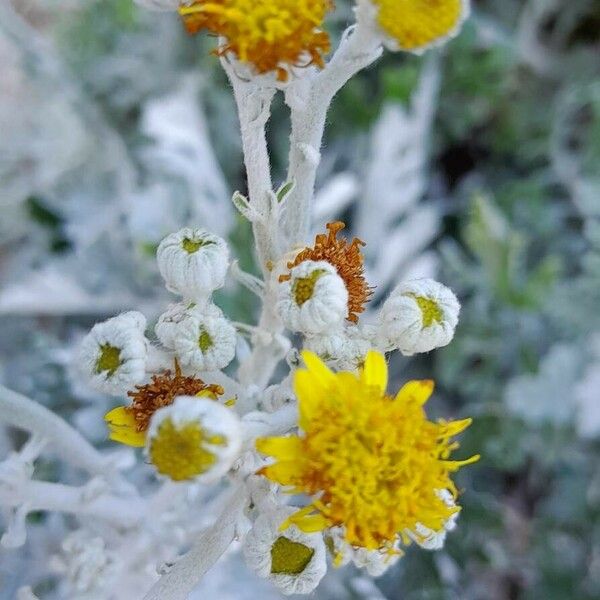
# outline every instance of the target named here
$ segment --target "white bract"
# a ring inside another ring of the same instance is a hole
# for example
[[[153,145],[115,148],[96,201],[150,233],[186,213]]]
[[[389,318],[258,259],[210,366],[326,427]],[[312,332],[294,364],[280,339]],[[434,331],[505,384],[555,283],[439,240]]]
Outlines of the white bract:
[[[360,366],[366,354],[373,346],[374,328],[360,325],[348,325],[343,329],[329,333],[307,336],[304,342],[304,348],[317,354],[331,366],[340,370],[353,370]]]
[[[173,292],[182,296],[187,300],[203,302],[216,290],[223,286],[229,263],[229,252],[226,242],[218,236],[201,229],[184,228],[178,232],[170,235],[163,239],[158,248],[157,253],[158,266],[168,289]]]
[[[428,352],[436,348],[445,346],[452,340],[458,320],[460,305],[454,293],[447,287],[431,279],[419,279],[402,283],[393,290],[380,311],[379,318],[378,344],[386,351],[398,349],[405,355],[409,356],[418,353]]]
[[[397,562],[401,555],[401,552],[392,552],[377,550],[369,550],[365,548],[354,547],[345,540],[345,531],[343,527],[333,527],[328,531],[328,535],[331,545],[333,556],[334,565],[340,567],[352,563],[356,567],[364,570],[373,577],[377,577],[383,574],[392,566]]]
[[[99,390],[114,395],[124,394],[136,384],[144,380],[146,373],[146,361],[148,350],[148,343],[144,335],[146,320],[142,314],[136,311],[130,311],[112,318],[104,322],[96,324],[83,340],[80,347],[78,365],[94,387]]]
[[[211,399],[186,396],[179,396],[173,404],[157,411],[152,418],[147,437],[146,454],[159,473],[176,481],[193,480],[205,483],[213,482],[221,477],[228,471],[239,454],[242,437],[239,418],[232,410]]]
[[[348,313],[348,294],[344,282],[332,265],[325,261],[312,261],[306,260],[290,270],[290,280],[279,283],[277,308],[279,316],[286,327],[292,331],[308,334],[320,334],[341,327]]]
[[[414,531],[406,532],[418,545],[427,550],[438,550],[443,548],[447,533],[455,529],[457,520],[460,512],[456,512],[445,522],[443,527],[437,531],[432,530],[417,522]],[[436,493],[440,499],[444,501],[447,506],[454,507],[455,505],[454,499],[448,490],[437,490]]]
[[[326,550],[322,535],[318,533],[304,533],[293,524],[281,530],[281,526],[290,515],[296,511],[292,508],[283,507],[277,510],[259,515],[244,541],[243,551],[246,562],[260,577],[268,579],[285,594],[307,594],[314,590],[326,572]]]

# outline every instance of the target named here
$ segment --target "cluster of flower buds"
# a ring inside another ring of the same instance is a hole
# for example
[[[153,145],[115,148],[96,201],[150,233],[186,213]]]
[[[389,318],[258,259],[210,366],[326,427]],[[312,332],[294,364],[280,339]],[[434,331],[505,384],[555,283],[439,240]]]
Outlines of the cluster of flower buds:
[[[371,290],[364,277],[364,260],[361,251],[362,242],[356,238],[350,243],[337,236],[345,225],[337,221],[327,225],[328,233],[317,236],[313,247],[304,249],[288,260],[283,274],[279,276],[279,294],[278,309],[280,317],[287,328],[304,336],[304,348],[316,353],[330,366],[344,370],[358,367],[369,349],[375,348],[385,352],[399,350],[406,356],[430,351],[448,344],[452,340],[458,320],[460,305],[452,291],[438,282],[428,279],[419,279],[401,283],[393,290],[380,309],[374,323],[359,323],[359,314],[363,312],[371,294]]]
[[[214,480],[226,473],[239,453],[241,436],[238,417],[229,406],[233,401],[222,399],[225,390],[219,385],[204,382],[235,359],[237,330],[212,301],[212,293],[223,286],[229,265],[229,250],[224,240],[203,230],[186,228],[162,240],[157,253],[158,266],[168,290],[180,296],[182,301],[170,306],[157,320],[155,332],[161,346],[154,345],[145,337],[146,319],[140,312],[127,312],[95,325],[82,342],[78,364],[93,386],[100,391],[118,396],[128,394],[132,404],[113,409],[106,416],[112,439],[134,447],[145,447],[146,455],[159,473],[175,481]],[[173,369],[152,365],[152,353],[161,355]]]

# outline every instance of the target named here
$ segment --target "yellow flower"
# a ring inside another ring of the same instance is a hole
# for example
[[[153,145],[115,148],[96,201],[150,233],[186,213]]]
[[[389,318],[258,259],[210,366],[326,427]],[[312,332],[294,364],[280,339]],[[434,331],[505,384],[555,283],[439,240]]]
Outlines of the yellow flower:
[[[462,466],[477,461],[478,455],[466,460],[449,460],[450,453],[459,445],[450,439],[468,427],[472,419],[435,423],[428,420],[423,407],[434,389],[433,381],[410,381],[393,397],[386,395],[387,371],[384,355],[370,350],[359,374],[348,372],[332,373],[314,353],[304,352],[302,356],[308,369],[295,372],[294,385],[299,404],[300,435],[259,439],[256,444],[259,451],[275,458],[275,463],[262,469],[260,473],[273,481],[290,488],[291,493],[304,493],[312,497],[312,503],[290,517],[288,521],[307,532],[343,525],[348,543],[369,549],[392,549],[399,535],[405,544],[411,543],[407,532],[414,532],[417,526],[438,532],[459,507],[443,500],[438,490],[447,490],[455,500],[458,492],[449,475]]]
[[[469,0],[372,0],[378,11],[377,20],[379,25],[392,42],[392,46],[396,49],[412,51],[420,51],[445,40],[456,34],[469,12]]]
[[[276,71],[278,79],[283,81],[287,80],[289,67],[315,65],[323,67],[323,55],[330,50],[329,35],[321,29],[324,18],[333,5],[332,0],[196,0],[187,5],[180,6],[179,12],[189,33],[194,34],[205,29],[226,39],[215,52],[221,56],[231,51],[240,61],[252,64],[258,73]]]

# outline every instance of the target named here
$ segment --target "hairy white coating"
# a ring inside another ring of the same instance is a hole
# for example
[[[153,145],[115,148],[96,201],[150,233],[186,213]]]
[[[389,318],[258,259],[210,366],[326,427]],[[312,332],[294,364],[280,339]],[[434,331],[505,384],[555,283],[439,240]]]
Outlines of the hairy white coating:
[[[146,363],[148,351],[148,343],[144,335],[146,324],[146,317],[137,311],[130,311],[96,324],[85,337],[80,346],[77,365],[84,375],[89,379],[92,386],[100,391],[114,395],[120,395],[125,393],[135,385],[143,381],[146,375]],[[112,360],[108,358],[108,353],[112,353]]]
[[[160,409],[153,415],[149,426],[145,451],[149,459],[153,442],[159,435],[160,427],[166,420],[170,420],[177,429],[181,428],[190,423],[197,424],[207,437],[218,436],[222,437],[222,443],[212,443],[206,439],[202,441],[202,448],[212,454],[217,460],[206,470],[194,479],[203,483],[212,483],[227,473],[238,456],[241,448],[242,440],[242,431],[239,419],[234,411],[211,399],[188,396],[178,396],[173,404]],[[173,448],[173,453],[177,454],[177,449]]]
[[[325,261],[312,261],[306,260],[290,270],[291,276],[290,280],[279,283],[277,308],[279,316],[286,327],[292,331],[308,334],[315,334],[324,333],[336,328],[341,328],[348,313],[348,293],[343,280],[332,265]]]
[[[203,307],[194,307],[187,309],[179,322],[172,325],[167,335],[164,330],[164,322],[160,332],[172,343],[170,347],[175,352],[182,366],[189,367],[198,371],[214,371],[222,369],[228,365],[235,357],[236,345],[236,329],[216,306],[208,304]]]
[[[392,554],[385,551],[375,550],[369,550],[365,548],[355,547],[349,544],[345,539],[344,535],[345,531],[343,527],[333,527],[328,532],[328,536],[331,542],[331,546],[334,556],[334,564],[339,567],[352,563],[359,569],[364,569],[370,576],[375,577],[381,576],[392,566],[397,562],[401,555],[400,553],[396,553]]]
[[[202,229],[185,228],[164,238],[158,247],[157,254],[158,267],[169,291],[181,295],[187,300],[202,302],[208,298],[212,292],[224,285],[226,275],[229,264],[229,251],[226,242],[220,237]]]
[[[436,348],[446,346],[452,340],[458,321],[460,305],[454,293],[447,287],[431,279],[418,279],[401,283],[393,290],[381,309],[379,316],[378,346],[385,351],[398,349],[406,356],[430,351]]]
[[[280,531],[280,526],[297,509],[289,507],[282,507],[259,515],[244,541],[243,552],[247,565],[261,577],[269,580],[285,594],[307,594],[314,590],[326,572],[327,568],[326,559],[326,549],[321,533],[305,533],[294,525],[288,527]],[[308,563],[300,573],[289,574],[285,573],[272,573],[272,549],[277,540],[282,537],[297,544],[301,544],[313,551]]]
[[[376,332],[374,326],[357,325],[348,325],[341,330],[323,334],[307,336],[304,342],[304,348],[316,353],[330,366],[339,370],[353,370],[359,367],[368,351],[373,347],[373,337]]]
[[[161,314],[155,326],[155,332],[159,340],[164,347],[170,350],[174,350],[175,346],[175,339],[177,335],[179,325],[188,317],[196,312],[208,316],[218,317],[223,315],[222,311],[215,305],[210,302],[206,302],[201,305],[191,302],[171,303],[165,312]]]

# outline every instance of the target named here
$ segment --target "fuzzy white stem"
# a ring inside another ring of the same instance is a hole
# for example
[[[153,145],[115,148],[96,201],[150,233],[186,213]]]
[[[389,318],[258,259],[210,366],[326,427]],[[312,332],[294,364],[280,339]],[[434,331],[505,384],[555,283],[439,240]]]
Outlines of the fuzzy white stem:
[[[47,439],[59,456],[67,462],[84,469],[93,475],[105,475],[112,474],[113,468],[109,460],[102,456],[84,437],[61,418],[41,405],[22,395],[0,385],[0,420],[11,426],[25,430]]]
[[[236,65],[233,58],[223,57],[221,62],[232,86],[239,116],[242,146],[247,174],[248,195],[253,209],[262,216],[262,220],[253,223],[253,227],[259,263],[264,275],[268,274],[268,264],[276,259],[275,252],[277,240],[270,239],[267,223],[270,209],[269,196],[272,192],[270,165],[265,132],[266,124],[270,116],[270,106],[276,91],[274,88],[261,85],[252,78],[245,80],[235,71]]]
[[[248,495],[246,490],[241,487],[234,490],[231,498],[214,524],[199,535],[192,547],[186,554],[179,559],[168,573],[162,576],[144,597],[144,600],[186,600],[203,576],[217,561],[227,549],[235,537],[236,533],[236,524],[241,513],[248,503]]]
[[[0,489],[0,503],[5,507],[17,507],[27,505],[28,512],[37,511],[47,511],[68,513],[89,516],[107,521],[114,525],[122,527],[135,525],[141,518],[143,514],[137,502],[108,495],[102,495],[93,499],[86,499],[87,487],[74,487],[62,484],[37,481],[30,481],[18,486],[17,490],[10,488]]]
[[[288,242],[288,249],[305,242],[309,233],[310,223],[310,215],[317,171],[320,161],[320,152],[328,109],[335,95],[352,76],[376,60],[382,54],[381,39],[369,24],[363,22],[359,19],[357,24],[347,30],[336,52],[323,71],[304,81],[300,80],[296,87],[290,86],[286,95],[286,101],[290,105],[292,129],[290,140],[290,147],[288,181],[295,181],[295,186],[286,200],[284,223],[285,238]]]

